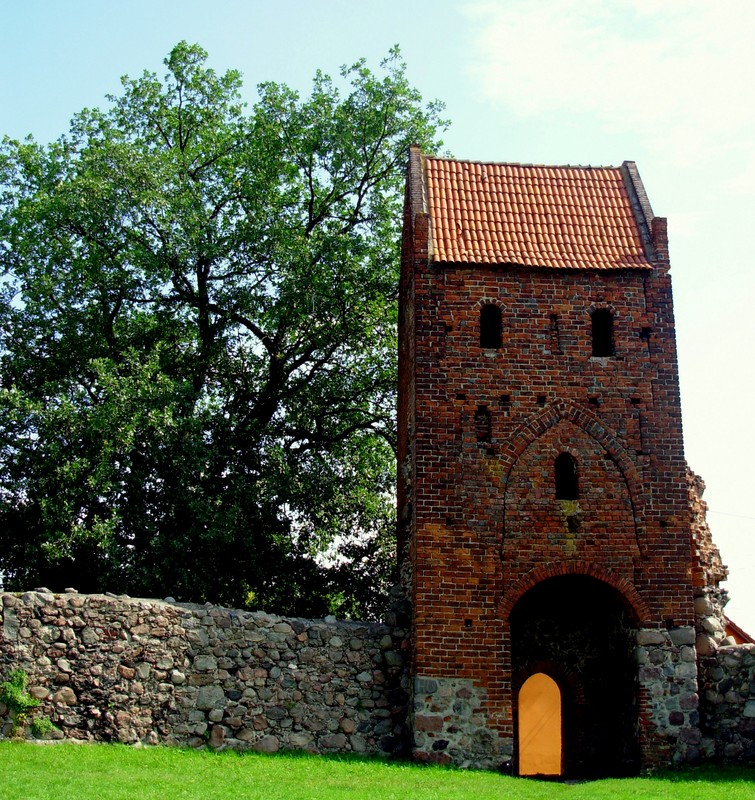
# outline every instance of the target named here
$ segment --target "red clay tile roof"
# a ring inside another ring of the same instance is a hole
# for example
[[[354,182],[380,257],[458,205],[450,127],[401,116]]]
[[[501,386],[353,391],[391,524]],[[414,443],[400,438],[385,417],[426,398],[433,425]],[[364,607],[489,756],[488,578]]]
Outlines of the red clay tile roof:
[[[741,643],[748,643],[755,644],[755,639],[729,618],[725,616],[726,630],[727,636],[732,636],[738,644]]]
[[[554,167],[508,164],[491,164],[425,157],[428,208],[432,223],[433,261],[487,264],[513,264],[538,267],[606,269],[651,267],[644,249],[640,232],[620,167]]]

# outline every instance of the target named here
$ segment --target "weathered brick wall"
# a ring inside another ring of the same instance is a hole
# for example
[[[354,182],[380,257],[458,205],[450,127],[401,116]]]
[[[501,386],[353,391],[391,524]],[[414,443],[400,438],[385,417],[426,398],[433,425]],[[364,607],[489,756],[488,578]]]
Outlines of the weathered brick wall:
[[[617,574],[631,582],[634,578],[636,565],[640,563],[639,531],[634,517],[631,494],[625,478],[616,462],[607,457],[604,447],[583,429],[569,420],[561,420],[524,451],[512,468],[505,486],[502,552],[505,584],[515,584],[542,563],[577,557],[595,564],[606,564]],[[554,459],[562,452],[572,454],[579,465],[579,499],[556,500],[554,481]]]
[[[379,624],[293,619],[214,607],[96,595],[29,593],[0,595],[0,681],[17,667],[27,672],[31,693],[42,702],[37,714],[48,717],[62,732],[53,735],[84,740],[183,744],[274,751],[284,747],[319,752],[397,753],[404,748],[407,693],[403,653],[404,631]],[[6,736],[12,728],[7,709],[0,707],[0,726]]]
[[[697,595],[705,594],[727,578],[729,569],[722,562],[719,550],[713,541],[712,535],[707,520],[707,504],[703,499],[705,488],[705,482],[688,467],[686,476],[687,480],[688,501],[693,547],[693,580]]]
[[[418,544],[424,551],[415,555],[415,569],[424,569],[422,605],[447,606],[447,589],[468,596],[468,587],[477,585],[489,597],[530,572],[534,565],[570,558],[601,564],[629,578],[645,598],[656,622],[692,623],[691,589],[687,575],[691,554],[672,324],[665,278],[630,272],[610,276],[517,269],[484,270],[444,264],[417,277],[417,401],[417,469],[423,476],[416,502]],[[572,512],[554,498],[553,460],[561,449],[575,453],[580,476],[580,498]],[[615,309],[616,358],[591,358],[589,307],[609,304]],[[479,347],[479,306],[492,298],[503,306],[504,347],[490,351]],[[453,588],[439,586],[448,576],[436,569],[435,559],[448,564],[448,574],[470,574],[471,581],[458,580]],[[499,549],[510,538],[518,556],[505,562],[507,573],[501,581]],[[488,415],[490,434],[481,438],[476,420],[482,410]],[[551,317],[555,309],[559,319],[559,348],[554,347]],[[649,340],[639,336],[649,326]]]
[[[415,675],[422,679],[461,677],[471,680],[480,696],[480,714],[494,733],[489,759],[510,754],[514,731],[510,639],[506,616],[524,593],[540,581],[559,574],[589,574],[613,586],[633,604],[639,626],[673,628],[694,625],[690,577],[691,549],[668,277],[629,272],[607,276],[519,269],[485,270],[445,265],[415,273],[416,315],[416,440],[415,535],[413,541]],[[614,311],[616,358],[591,358],[590,308],[610,305]],[[553,463],[559,452],[571,452],[578,465],[580,491],[578,501],[560,501],[555,498]],[[488,301],[501,304],[505,345],[496,351],[479,347],[480,306]]]

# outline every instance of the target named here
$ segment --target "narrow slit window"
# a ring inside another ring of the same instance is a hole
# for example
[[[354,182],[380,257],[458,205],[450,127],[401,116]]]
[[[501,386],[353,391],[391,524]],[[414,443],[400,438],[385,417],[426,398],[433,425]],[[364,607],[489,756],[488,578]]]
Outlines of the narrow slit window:
[[[578,486],[577,464],[575,459],[568,453],[564,452],[557,456],[554,464],[556,499],[563,500],[577,500],[579,495]]]
[[[499,349],[502,345],[502,315],[501,310],[497,305],[491,304],[487,304],[481,307],[480,316],[480,347],[487,349]]]
[[[614,355],[613,315],[610,309],[601,308],[593,311],[591,319],[592,333],[592,357],[610,357]]]
[[[555,313],[550,313],[550,320],[551,350],[554,354],[563,354],[561,343],[559,316]]]
[[[490,442],[492,433],[491,416],[487,406],[479,405],[474,415],[476,438],[478,442]]]

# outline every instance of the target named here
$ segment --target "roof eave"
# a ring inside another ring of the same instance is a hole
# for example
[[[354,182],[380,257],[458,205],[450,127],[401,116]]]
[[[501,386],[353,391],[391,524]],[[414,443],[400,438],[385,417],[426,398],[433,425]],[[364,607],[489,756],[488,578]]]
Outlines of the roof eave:
[[[486,267],[496,269],[514,268],[519,269],[536,269],[581,272],[591,271],[600,272],[615,272],[627,270],[632,271],[650,271],[654,269],[654,265],[649,262],[642,264],[617,264],[610,266],[587,266],[583,265],[555,266],[551,264],[525,264],[517,262],[479,262],[471,259],[464,261],[432,258],[433,264],[440,265],[466,267]]]

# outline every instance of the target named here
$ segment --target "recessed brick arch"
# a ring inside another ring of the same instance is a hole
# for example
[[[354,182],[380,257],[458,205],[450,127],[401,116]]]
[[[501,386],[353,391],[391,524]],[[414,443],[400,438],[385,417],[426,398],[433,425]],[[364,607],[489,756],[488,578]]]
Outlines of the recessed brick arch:
[[[615,589],[630,612],[640,626],[651,625],[651,615],[648,605],[635,588],[627,579],[602,566],[581,560],[565,560],[546,564],[532,570],[510,587],[505,593],[497,605],[497,617],[508,622],[510,613],[518,601],[531,589],[540,583],[550,578],[567,575],[578,575],[591,577],[604,583]]]
[[[587,309],[587,313],[592,316],[596,310],[606,310],[610,312],[613,317],[617,316],[617,311],[613,304],[609,303],[591,303]]]
[[[508,475],[519,457],[529,445],[561,420],[567,420],[579,427],[603,446],[616,462],[636,496],[641,495],[641,481],[636,466],[618,437],[609,430],[597,416],[586,408],[572,401],[560,398],[555,400],[539,412],[533,415],[518,428],[511,437],[506,447],[501,450],[501,462]]]
[[[502,310],[507,309],[504,303],[499,297],[484,297],[478,300],[474,303],[473,307],[479,310],[486,305],[494,305],[498,307]]]
[[[569,421],[595,440],[611,457],[626,483],[632,507],[637,541],[642,557],[646,556],[644,509],[645,503],[642,480],[635,463],[617,436],[607,428],[597,416],[586,408],[574,402],[559,398],[554,401],[520,425],[500,452],[500,464],[504,487],[508,484],[511,472],[519,458],[532,443],[561,421]]]
[[[626,596],[628,588],[617,577],[583,563],[581,569],[572,563],[564,569],[541,570],[546,577],[524,592],[514,603],[508,618],[511,649],[512,691],[526,673],[535,669],[549,676],[560,688],[562,774],[566,777],[577,777],[592,773],[629,773],[636,770],[638,756],[636,738],[640,707],[637,680],[636,650],[637,613]],[[522,700],[519,694],[512,695],[514,721],[518,747],[515,751],[515,764],[520,768],[523,749],[530,765],[533,754],[520,734]],[[553,748],[553,727],[532,712],[525,727],[526,734],[533,735],[533,716],[551,733],[546,742]],[[554,715],[557,707],[551,692],[549,709]],[[531,705],[525,702],[525,709],[532,711]]]

